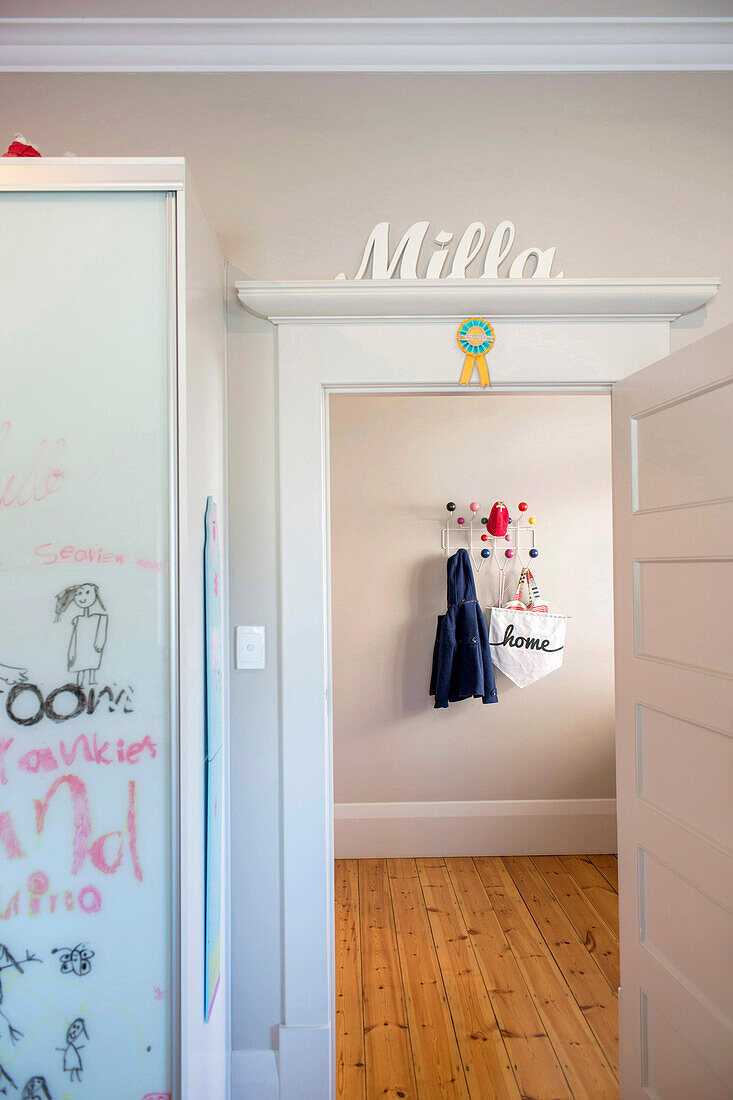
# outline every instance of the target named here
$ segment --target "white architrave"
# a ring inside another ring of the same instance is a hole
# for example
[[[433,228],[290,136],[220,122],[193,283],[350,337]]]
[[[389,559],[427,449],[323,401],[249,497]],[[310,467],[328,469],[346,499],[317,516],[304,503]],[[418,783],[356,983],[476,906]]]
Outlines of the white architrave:
[[[733,19],[729,17],[668,17],[278,18],[145,18],[54,17],[0,19],[0,71],[169,72],[257,72],[270,71],[341,72],[546,72],[721,71],[733,69]]]
[[[329,610],[328,393],[338,390],[393,390],[467,392],[456,385],[463,361],[455,343],[456,320],[435,320],[435,288],[420,279],[409,291],[411,316],[404,316],[399,283],[376,289],[369,283],[349,284],[348,305],[339,304],[346,283],[288,284],[238,284],[240,298],[250,310],[277,322],[280,509],[287,519],[280,536],[281,579],[283,907],[283,1026],[281,1030],[280,1066],[282,1100],[323,1100],[334,1095],[334,1036],[333,817]],[[507,283],[481,284],[483,312],[494,322],[496,341],[488,359],[495,389],[600,389],[669,353],[669,318],[712,297],[717,281],[675,280],[673,298],[667,281],[632,281],[596,280],[579,289],[569,280],[552,281],[552,295],[564,296],[561,308],[551,310],[548,297],[534,298],[537,282],[513,282],[512,320],[497,318],[495,293]],[[437,310],[464,317],[472,312],[471,286],[451,285],[450,309],[442,298]],[[491,399],[491,389],[480,391],[482,399]],[[622,306],[613,296],[621,285]]]

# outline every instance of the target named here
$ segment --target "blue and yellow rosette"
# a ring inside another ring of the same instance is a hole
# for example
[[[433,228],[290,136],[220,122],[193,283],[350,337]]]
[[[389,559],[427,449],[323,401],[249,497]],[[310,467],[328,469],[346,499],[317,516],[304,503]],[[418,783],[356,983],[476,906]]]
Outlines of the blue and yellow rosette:
[[[469,385],[475,368],[478,372],[479,379],[482,387],[491,385],[485,354],[492,348],[495,338],[492,326],[482,318],[471,318],[464,321],[459,328],[457,334],[457,343],[466,356],[459,384],[464,385]]]

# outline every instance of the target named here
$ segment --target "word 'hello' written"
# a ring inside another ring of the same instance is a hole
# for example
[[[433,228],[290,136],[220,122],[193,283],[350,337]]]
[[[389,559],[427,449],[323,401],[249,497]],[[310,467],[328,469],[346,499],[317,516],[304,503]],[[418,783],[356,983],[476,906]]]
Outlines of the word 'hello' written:
[[[434,250],[428,262],[424,275],[418,275],[418,266],[430,223],[426,221],[418,221],[408,228],[390,256],[389,239],[389,222],[381,222],[374,226],[367,240],[355,279],[392,279],[399,272],[398,279],[466,279],[468,269],[477,259],[486,239],[486,228],[482,222],[473,222],[466,229],[456,244],[450,269],[446,275],[445,270],[454,234],[444,230],[437,233],[434,239]],[[514,244],[515,228],[511,221],[505,220],[497,225],[488,241],[480,279],[499,279],[499,267],[507,258]],[[563,278],[563,271],[553,277],[552,270],[556,248],[541,249],[533,246],[522,251],[513,260],[508,272],[508,278],[524,278],[528,263],[535,265],[529,278]],[[348,278],[343,272],[335,277],[340,280]]]
[[[10,471],[6,468],[8,439],[11,431],[11,421],[6,421],[0,425],[0,505],[5,507],[25,505],[32,501],[40,502],[58,490],[65,475],[58,465],[66,442],[62,438],[49,445],[48,440],[42,440],[33,453],[30,461],[18,470]]]

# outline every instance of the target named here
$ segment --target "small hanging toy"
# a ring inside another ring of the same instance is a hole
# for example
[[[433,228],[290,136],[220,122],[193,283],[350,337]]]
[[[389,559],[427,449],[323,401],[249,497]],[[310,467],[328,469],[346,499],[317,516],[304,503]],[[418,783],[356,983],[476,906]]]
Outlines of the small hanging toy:
[[[486,524],[487,528],[489,534],[495,537],[505,537],[509,526],[509,515],[507,506],[502,501],[497,501],[492,508]]]
[[[18,132],[14,137],[7,150],[2,156],[11,158],[22,157],[41,157],[40,152],[33,146],[27,143],[25,137]]]
[[[480,383],[482,388],[491,385],[485,354],[491,349],[495,340],[494,330],[488,322],[481,318],[469,318],[461,324],[457,333],[457,341],[460,348],[465,354],[464,366],[459,381],[459,385],[469,385],[475,368],[477,369]]]

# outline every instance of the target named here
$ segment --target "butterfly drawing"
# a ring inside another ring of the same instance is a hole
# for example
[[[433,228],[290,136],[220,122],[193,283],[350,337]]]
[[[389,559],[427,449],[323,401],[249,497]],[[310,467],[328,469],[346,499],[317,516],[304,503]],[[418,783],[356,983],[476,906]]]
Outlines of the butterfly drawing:
[[[60,973],[65,974],[73,973],[79,976],[84,976],[90,973],[92,968],[91,960],[96,953],[81,942],[74,947],[59,947],[52,950],[53,954],[60,953]]]

